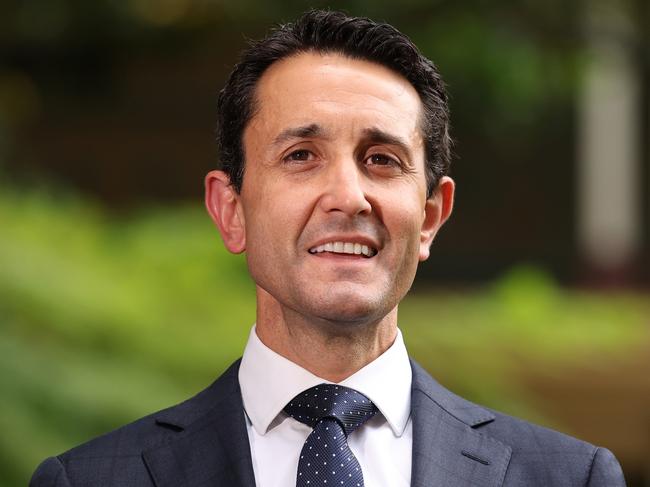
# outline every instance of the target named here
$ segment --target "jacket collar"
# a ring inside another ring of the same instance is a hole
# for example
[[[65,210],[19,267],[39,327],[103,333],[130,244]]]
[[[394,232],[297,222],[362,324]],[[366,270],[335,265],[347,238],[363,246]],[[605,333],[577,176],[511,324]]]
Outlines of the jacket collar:
[[[215,485],[226,485],[235,487],[254,487],[255,483],[242,400],[237,375],[240,361],[236,361],[217,381],[201,393],[185,402],[155,415],[155,421],[162,428],[177,432],[158,445],[143,452],[143,457],[157,487],[189,487]],[[411,410],[413,425],[413,457],[411,486],[416,487],[476,485],[482,487],[497,487],[502,485],[511,455],[511,447],[480,432],[480,427],[496,419],[492,413],[457,396],[440,385],[416,363],[411,361],[413,374]]]
[[[143,458],[157,487],[235,486],[240,487],[255,487],[254,476],[242,401],[237,376],[240,361],[237,361],[214,383],[196,396],[175,407],[162,411],[154,416],[156,422],[161,428],[176,431],[176,435],[165,437],[169,440],[143,452]]]
[[[502,485],[512,452],[509,446],[480,432],[480,427],[494,420],[495,416],[490,412],[453,394],[439,384],[415,362],[411,361],[413,373],[412,398],[411,408],[413,425],[412,474],[411,483],[412,487],[439,486],[449,487],[471,485],[483,487],[497,487]]]

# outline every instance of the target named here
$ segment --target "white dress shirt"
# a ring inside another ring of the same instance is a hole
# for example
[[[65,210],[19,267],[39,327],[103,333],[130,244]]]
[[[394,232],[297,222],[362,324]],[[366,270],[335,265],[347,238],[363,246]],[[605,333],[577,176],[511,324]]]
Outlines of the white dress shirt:
[[[253,326],[239,368],[239,379],[246,416],[249,441],[257,487],[290,487],[295,485],[300,451],[312,428],[290,417],[283,412],[284,406],[299,393],[318,384],[330,382],[320,378],[271,350],[260,341]],[[406,487],[410,486],[412,449],[412,427],[410,416],[412,370],[400,330],[389,350],[341,383],[360,392],[373,401],[380,412],[348,437],[348,444],[362,467],[365,487]]]

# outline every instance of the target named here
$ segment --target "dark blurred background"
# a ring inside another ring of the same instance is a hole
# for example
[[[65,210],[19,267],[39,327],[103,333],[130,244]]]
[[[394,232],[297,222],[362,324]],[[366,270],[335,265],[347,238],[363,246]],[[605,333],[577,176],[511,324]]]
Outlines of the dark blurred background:
[[[205,385],[240,354],[254,316],[253,288],[241,257],[228,256],[201,205],[203,174],[217,165],[214,137],[216,96],[247,39],[262,37],[274,23],[289,21],[309,7],[327,7],[390,22],[405,33],[439,66],[450,92],[456,158],[451,172],[459,187],[454,215],[434,244],[432,258],[421,268],[413,291],[401,309],[400,324],[411,352],[444,384],[474,400],[570,433],[612,449],[622,461],[630,486],[650,486],[650,364],[648,335],[650,312],[650,7],[645,0],[522,0],[500,1],[405,0],[400,5],[366,1],[326,2],[239,0],[5,0],[0,7],[0,424],[0,485],[24,485],[39,460],[155,409],[170,405]]]

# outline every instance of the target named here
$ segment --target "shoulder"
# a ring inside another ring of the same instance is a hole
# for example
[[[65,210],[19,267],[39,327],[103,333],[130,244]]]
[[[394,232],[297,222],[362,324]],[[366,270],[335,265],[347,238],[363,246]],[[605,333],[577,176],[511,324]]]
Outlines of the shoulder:
[[[150,481],[141,459],[141,454],[143,450],[165,441],[165,437],[171,433],[167,430],[156,426],[154,414],[143,418],[80,445],[54,457],[48,458],[39,465],[32,477],[30,487],[52,486],[63,487],[92,481],[94,485],[151,485]]]
[[[513,451],[506,477],[512,485],[524,485],[533,476],[540,485],[558,485],[625,486],[622,470],[618,462],[610,451],[554,430],[544,427],[495,411],[491,411],[495,416],[494,420],[480,427],[480,432],[509,445]],[[558,479],[562,479],[562,484],[558,484]]]
[[[455,431],[456,437],[464,437],[466,445],[478,445],[473,447],[477,451],[500,453],[500,460],[503,467],[499,476],[503,476],[503,486],[563,486],[620,487],[625,485],[622,472],[617,460],[608,450],[550,429],[474,404],[446,389],[438,383],[418,365],[413,362],[413,390],[412,395],[414,420],[426,429],[428,421],[417,418],[417,412],[425,412],[429,416],[437,416],[437,425],[441,418],[454,426],[447,431]]]
[[[237,400],[238,384],[236,379],[239,362],[235,362],[223,375],[207,388],[191,398],[181,403],[146,416],[82,444],[54,457],[50,457],[41,463],[33,474],[30,487],[52,486],[65,487],[76,484],[70,480],[74,479],[82,483],[92,481],[92,485],[151,486],[151,480],[143,460],[143,452],[160,446],[171,440],[187,427],[202,420],[215,408],[231,401],[233,397]]]

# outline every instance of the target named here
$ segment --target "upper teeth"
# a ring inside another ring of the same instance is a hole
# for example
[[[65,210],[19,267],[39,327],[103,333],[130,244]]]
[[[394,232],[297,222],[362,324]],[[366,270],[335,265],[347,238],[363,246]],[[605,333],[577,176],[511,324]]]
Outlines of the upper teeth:
[[[329,242],[309,249],[310,253],[332,252],[336,253],[364,255],[364,256],[371,257],[376,254],[376,250],[367,246],[358,243],[344,242],[340,242]]]

